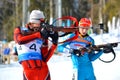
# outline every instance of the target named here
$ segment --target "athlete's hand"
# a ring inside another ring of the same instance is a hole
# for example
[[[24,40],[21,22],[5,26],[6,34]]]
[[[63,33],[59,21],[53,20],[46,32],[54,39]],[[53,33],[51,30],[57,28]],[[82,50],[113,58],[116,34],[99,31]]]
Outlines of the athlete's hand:
[[[42,39],[48,39],[49,35],[49,33],[46,28],[42,28],[40,32],[42,37],[44,38]]]
[[[73,48],[72,53],[75,54],[77,56],[81,56],[82,55],[80,50],[74,49]]]
[[[56,45],[58,44],[58,32],[49,32],[49,37],[53,38],[52,39],[52,43]]]

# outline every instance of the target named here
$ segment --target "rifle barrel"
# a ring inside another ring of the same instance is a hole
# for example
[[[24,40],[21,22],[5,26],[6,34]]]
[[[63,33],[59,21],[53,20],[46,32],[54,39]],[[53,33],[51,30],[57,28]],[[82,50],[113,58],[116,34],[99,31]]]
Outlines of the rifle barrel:
[[[117,47],[118,45],[118,43],[120,43],[120,42],[115,42],[116,43],[110,43],[98,45],[95,46],[99,48],[107,47],[111,46],[112,47]]]
[[[59,32],[57,31],[68,32],[74,32],[78,30],[78,28],[76,27],[72,28],[71,26],[71,28],[65,27],[53,27],[49,26],[51,27],[47,27],[47,30],[51,31],[55,31]]]

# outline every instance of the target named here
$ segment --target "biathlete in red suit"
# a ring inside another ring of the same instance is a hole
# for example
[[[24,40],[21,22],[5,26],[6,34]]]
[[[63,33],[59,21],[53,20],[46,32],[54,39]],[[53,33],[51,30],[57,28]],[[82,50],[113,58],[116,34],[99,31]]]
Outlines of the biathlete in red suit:
[[[47,63],[51,57],[54,53],[55,50],[57,46],[58,38],[58,33],[54,32],[53,34],[50,34],[49,31],[48,31],[44,28],[43,28],[39,31],[41,20],[45,19],[44,18],[44,15],[42,11],[38,10],[33,10],[30,15],[30,21],[29,21],[30,23],[25,26],[27,27],[21,28],[19,27],[15,28],[14,33],[14,39],[16,43],[16,46],[18,54],[18,58],[19,62],[22,66],[23,68],[24,80],[51,80],[50,78],[50,74]],[[54,44],[48,46],[48,34],[52,39],[52,43]],[[30,31],[34,33],[24,34],[22,34],[24,33],[22,32],[27,33]]]

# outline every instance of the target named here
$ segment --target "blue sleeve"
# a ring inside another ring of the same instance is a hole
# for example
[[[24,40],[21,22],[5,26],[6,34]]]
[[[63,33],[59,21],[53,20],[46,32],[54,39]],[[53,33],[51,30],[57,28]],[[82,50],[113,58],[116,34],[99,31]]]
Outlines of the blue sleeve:
[[[93,61],[99,58],[103,53],[103,51],[101,50],[99,51],[96,53],[95,54],[93,50],[93,53],[90,53],[89,56],[90,61]]]
[[[70,43],[68,42],[65,43],[60,45],[58,45],[57,50],[57,52],[61,52],[64,53],[65,52],[66,54],[66,49],[69,53],[69,48],[67,48],[67,45]]]

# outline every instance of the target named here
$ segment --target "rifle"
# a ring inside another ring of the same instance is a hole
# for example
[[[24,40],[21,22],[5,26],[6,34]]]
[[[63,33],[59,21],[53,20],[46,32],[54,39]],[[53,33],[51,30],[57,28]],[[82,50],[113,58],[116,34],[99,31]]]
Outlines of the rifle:
[[[103,62],[108,63],[112,62],[116,57],[116,54],[113,48],[118,46],[118,45],[120,42],[117,42],[113,43],[109,43],[100,45],[96,45],[85,48],[81,48],[79,49],[81,53],[82,51],[85,52],[91,53],[92,51],[96,51],[103,50],[104,53],[111,53],[112,51],[113,57],[111,60],[107,61],[104,60],[100,58],[98,59],[101,60]]]
[[[83,47],[83,50],[86,50],[88,52],[95,51],[99,51],[101,49],[105,49],[103,48],[110,49],[114,47],[117,47],[118,45],[118,43],[120,43],[120,42],[115,42],[116,43],[110,43],[98,45],[95,45],[91,46],[87,49],[88,48],[84,49]],[[109,53],[109,51],[104,52],[107,53]]]
[[[23,36],[24,35],[27,35],[32,34],[39,31],[39,33],[41,29],[44,28],[48,31],[51,32],[63,32],[65,34],[60,35],[59,33],[59,37],[61,37],[71,33],[74,32],[78,31],[78,27],[72,26],[68,27],[58,26],[50,25],[47,23],[43,22],[39,25],[42,25],[40,27],[36,27],[34,28],[35,30],[28,29],[30,30],[28,31],[22,31]]]

